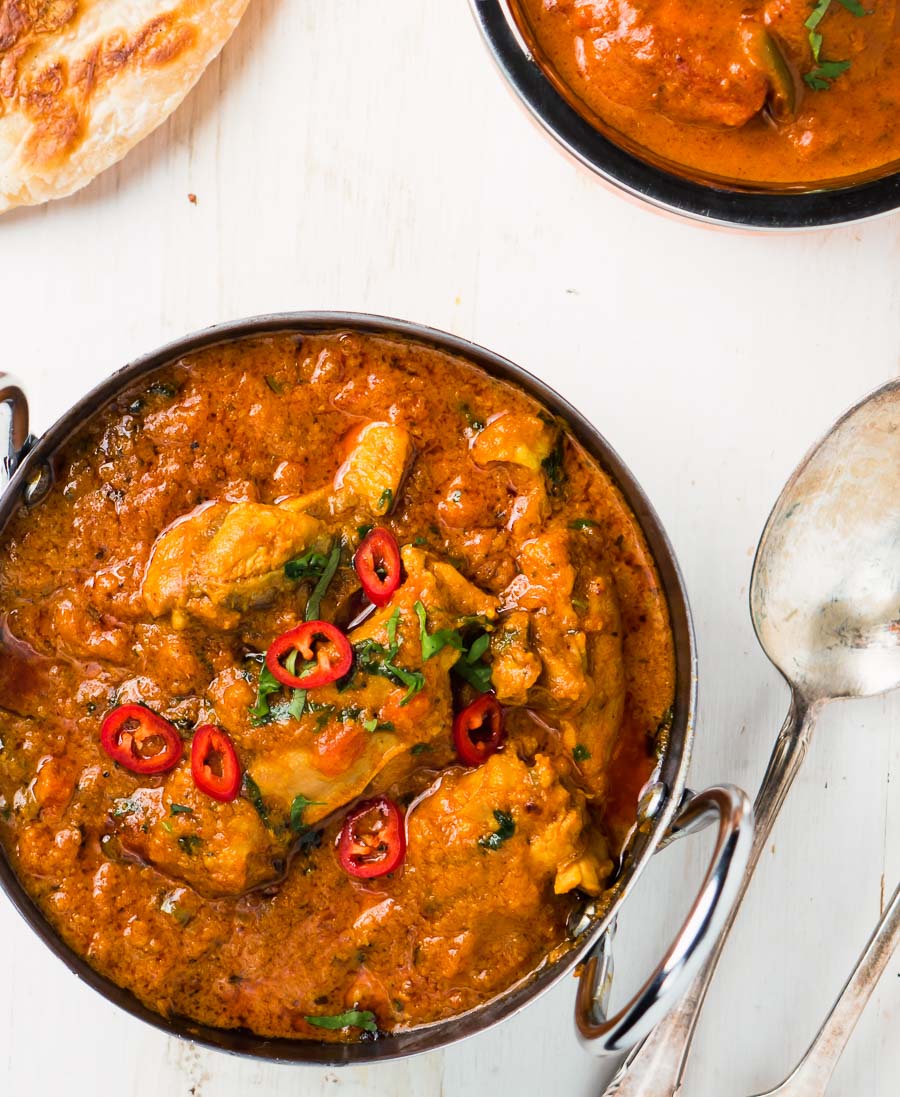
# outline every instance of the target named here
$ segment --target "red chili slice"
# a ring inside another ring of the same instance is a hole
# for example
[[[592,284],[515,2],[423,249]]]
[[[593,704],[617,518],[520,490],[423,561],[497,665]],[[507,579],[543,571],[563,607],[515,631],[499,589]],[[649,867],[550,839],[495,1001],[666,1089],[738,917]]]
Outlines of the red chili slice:
[[[343,870],[351,876],[362,879],[370,879],[380,877],[396,870],[404,861],[406,850],[406,840],[403,815],[397,805],[385,796],[379,796],[362,802],[346,817],[338,839],[338,858]]]
[[[106,753],[115,761],[130,771],[146,775],[157,775],[170,771],[182,757],[182,741],[175,726],[151,710],[139,704],[125,704],[114,709],[104,718],[101,728],[101,744]]]
[[[350,670],[353,658],[353,650],[347,637],[331,623],[320,620],[307,622],[284,633],[273,641],[266,654],[266,665],[275,678],[282,684],[292,688],[313,689],[338,680]],[[282,661],[295,650],[302,660],[313,665],[297,673],[291,673]],[[322,639],[326,643],[315,643]]]
[[[485,693],[463,709],[454,719],[453,728],[454,741],[458,756],[467,766],[478,766],[500,749],[506,739],[503,708],[492,693]]]
[[[375,527],[366,536],[357,549],[353,559],[353,564],[367,598],[376,606],[381,607],[387,604],[400,584],[401,578],[401,560],[399,547],[396,539],[391,532],[382,527]]]
[[[230,802],[237,797],[241,787],[242,773],[236,750],[229,736],[221,729],[213,725],[202,725],[195,733],[191,748],[191,771],[196,786],[207,795],[221,802]]]

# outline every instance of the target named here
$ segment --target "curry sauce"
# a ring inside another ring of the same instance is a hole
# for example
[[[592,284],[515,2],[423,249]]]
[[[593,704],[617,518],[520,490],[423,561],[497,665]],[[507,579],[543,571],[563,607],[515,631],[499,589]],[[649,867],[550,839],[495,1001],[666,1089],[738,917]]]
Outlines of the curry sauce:
[[[586,896],[602,896],[671,711],[675,669],[667,609],[644,538],[616,488],[559,421],[523,392],[433,348],[394,339],[341,333],[248,339],[209,348],[152,374],[99,411],[58,453],[47,498],[13,515],[0,548],[0,838],[15,872],[59,935],[94,967],[155,1011],[270,1036],[355,1040],[431,1022],[475,1007],[522,980],[566,941],[567,917]]]
[[[693,4],[680,0],[511,0],[512,9],[539,62],[564,96],[597,127],[623,146],[672,170],[714,182],[799,187],[874,177],[896,168],[900,159],[900,25],[896,0],[769,0],[765,3],[730,0]]]

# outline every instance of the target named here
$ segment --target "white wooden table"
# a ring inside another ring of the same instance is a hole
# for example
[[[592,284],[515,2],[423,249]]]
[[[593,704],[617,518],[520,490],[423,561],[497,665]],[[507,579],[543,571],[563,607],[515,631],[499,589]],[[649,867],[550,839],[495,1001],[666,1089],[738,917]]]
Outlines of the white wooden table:
[[[254,0],[243,26],[179,113],[123,162],[74,199],[0,219],[0,366],[25,378],[37,432],[109,371],[167,339],[221,320],[288,308],[360,309],[416,319],[483,342],[549,381],[599,425],[649,491],[673,539],[691,592],[700,645],[701,703],[692,784],[728,778],[754,792],[787,703],[786,688],[756,646],[746,606],[752,552],[772,501],[803,451],[848,403],[898,372],[900,217],[812,235],[740,237],[667,221],[608,193],[568,161],[526,120],[488,60],[464,0]],[[778,1081],[800,1054],[841,984],[900,873],[900,705],[897,698],[833,707],[823,719],[806,768],[784,812],[727,950],[701,1023],[686,1089],[687,1097],[740,1097]],[[576,1043],[571,1019],[574,983],[556,989],[513,1022],[452,1049],[388,1067],[339,1071],[261,1065],[190,1047],[116,1012],[52,958],[0,896],[0,1094],[230,1097],[345,1094],[349,1097],[519,1097],[548,1092],[573,1097],[597,1095],[597,1067]],[[619,939],[620,997],[640,979],[680,917],[707,856],[702,838],[659,856],[624,912]],[[900,964],[894,959],[834,1078],[832,1097],[894,1097],[900,1090]]]

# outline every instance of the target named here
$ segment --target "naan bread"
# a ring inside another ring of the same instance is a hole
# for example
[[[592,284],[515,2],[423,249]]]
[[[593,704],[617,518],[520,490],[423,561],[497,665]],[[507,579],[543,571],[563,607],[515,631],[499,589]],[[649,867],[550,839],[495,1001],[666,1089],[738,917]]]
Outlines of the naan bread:
[[[156,127],[181,103],[236,27],[250,0],[90,0],[0,0],[0,213],[18,205],[35,204],[73,193],[123,156]]]

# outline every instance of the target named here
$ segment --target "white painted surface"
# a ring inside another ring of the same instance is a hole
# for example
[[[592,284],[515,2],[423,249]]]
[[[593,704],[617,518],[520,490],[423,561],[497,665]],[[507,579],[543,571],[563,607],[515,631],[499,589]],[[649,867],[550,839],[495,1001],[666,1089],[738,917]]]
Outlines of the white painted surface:
[[[737,237],[664,220],[608,193],[568,161],[528,122],[491,66],[463,0],[255,0],[241,29],[181,111],[123,163],[72,200],[0,219],[1,365],[26,379],[38,432],[103,375],[160,342],[217,321],[265,311],[321,307],[371,310],[427,322],[485,343],[549,381],[599,425],[642,481],[672,535],[691,593],[700,643],[702,700],[692,784],[729,778],[754,791],[787,703],[786,689],[756,646],[745,607],[751,555],[769,507],[802,452],[848,403],[898,372],[900,218],[805,236]],[[686,1089],[687,1097],[741,1097],[776,1082],[800,1054],[850,968],[900,873],[900,706],[896,698],[835,706],[827,713],[733,935],[702,1020]],[[570,1020],[574,985],[563,986],[507,1025],[458,1047],[395,1066],[339,1072],[262,1065],[190,1048],[120,1014],[65,972],[0,898],[0,1094],[230,1097],[344,1094],[348,1097],[516,1097],[547,1092],[573,1097],[597,1096],[596,1066],[576,1045]],[[701,838],[659,857],[625,912],[618,942],[623,983],[635,986],[683,910],[707,855]],[[895,958],[835,1077],[833,1097],[894,1097],[900,1090],[900,965]]]

